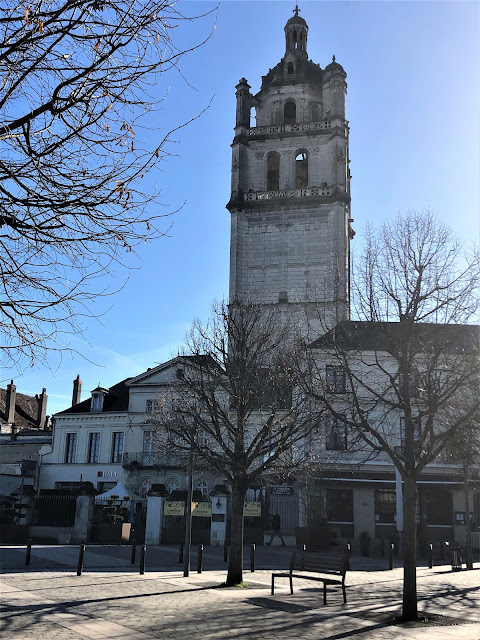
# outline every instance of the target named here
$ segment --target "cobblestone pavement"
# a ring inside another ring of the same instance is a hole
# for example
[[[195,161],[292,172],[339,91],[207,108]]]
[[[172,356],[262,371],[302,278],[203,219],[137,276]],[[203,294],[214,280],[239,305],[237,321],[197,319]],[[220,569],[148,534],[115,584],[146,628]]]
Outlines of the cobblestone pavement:
[[[343,605],[340,589],[329,589],[327,607],[322,605],[322,593],[315,583],[294,579],[295,594],[289,595],[288,580],[279,580],[275,597],[270,596],[270,569],[287,567],[290,549],[257,552],[257,571],[243,574],[249,588],[217,588],[226,577],[221,550],[206,548],[202,575],[193,570],[186,579],[178,562],[178,549],[150,547],[147,552],[147,573],[143,576],[138,575],[138,553],[136,568],[130,565],[130,549],[120,547],[88,547],[85,559],[85,571],[81,577],[76,576],[77,549],[73,547],[33,547],[31,567],[24,567],[25,548],[9,547],[1,549],[2,639],[44,638],[63,640],[98,638],[189,640],[200,637],[206,640],[221,640],[234,637],[243,640],[343,639],[374,640],[480,640],[480,563],[471,571],[451,572],[449,566],[437,566],[431,570],[421,566],[418,570],[419,609],[423,612],[440,615],[435,625],[390,625],[381,614],[398,611],[401,599],[402,569],[378,570],[385,563],[383,559],[373,560],[352,559],[352,570],[347,575],[347,605]],[[191,568],[197,568],[195,556]]]

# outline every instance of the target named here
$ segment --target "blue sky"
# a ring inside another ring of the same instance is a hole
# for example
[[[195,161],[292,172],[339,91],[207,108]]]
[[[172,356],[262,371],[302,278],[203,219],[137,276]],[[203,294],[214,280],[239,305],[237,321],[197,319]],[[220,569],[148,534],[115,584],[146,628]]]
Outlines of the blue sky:
[[[296,4],[291,1],[226,1],[221,3],[217,11],[200,22],[181,24],[175,33],[179,46],[201,40],[215,27],[206,44],[186,57],[180,65],[188,84],[177,74],[162,75],[154,91],[159,99],[166,94],[158,112],[150,118],[148,135],[160,135],[194,116],[211,103],[204,115],[176,134],[169,150],[173,155],[161,172],[149,176],[150,185],[160,185],[167,212],[184,204],[180,212],[165,220],[168,236],[141,247],[130,272],[114,271],[109,284],[120,292],[92,304],[102,318],[86,322],[85,337],[71,336],[70,345],[84,355],[51,357],[50,368],[30,369],[22,374],[6,370],[1,373],[2,386],[14,376],[18,392],[33,394],[47,387],[50,414],[70,406],[73,379],[79,374],[83,381],[83,399],[99,384],[107,387],[129,376],[134,376],[174,355],[194,317],[207,318],[212,300],[228,296],[229,244],[229,214],[224,205],[229,201],[231,144],[235,117],[235,84],[244,75],[256,93],[263,75],[280,60],[284,52],[284,25]],[[299,2],[299,7],[309,26],[308,55],[325,68],[334,53],[347,72],[347,114],[351,129],[352,213],[357,245],[367,222],[379,223],[402,211],[431,207],[468,242],[479,238],[479,95],[480,79],[479,4],[475,2]],[[178,3],[186,14],[204,13],[217,3],[199,1]]]

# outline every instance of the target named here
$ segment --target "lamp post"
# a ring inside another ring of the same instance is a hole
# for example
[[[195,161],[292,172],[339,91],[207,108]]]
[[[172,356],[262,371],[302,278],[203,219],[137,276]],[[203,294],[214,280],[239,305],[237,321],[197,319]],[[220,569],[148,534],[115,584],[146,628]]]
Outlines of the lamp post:
[[[188,484],[186,509],[185,518],[185,538],[184,561],[184,577],[188,577],[190,568],[191,537],[192,521],[192,508],[193,486],[193,452],[190,448],[189,456],[187,480]]]

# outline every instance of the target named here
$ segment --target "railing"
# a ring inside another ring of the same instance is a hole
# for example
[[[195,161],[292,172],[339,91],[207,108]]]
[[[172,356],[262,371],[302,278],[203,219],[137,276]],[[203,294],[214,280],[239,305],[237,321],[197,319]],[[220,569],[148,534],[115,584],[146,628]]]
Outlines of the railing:
[[[313,188],[299,189],[290,189],[274,191],[256,192],[248,193],[244,194],[244,201],[255,201],[275,199],[295,198],[317,196],[331,196],[333,192],[333,187],[311,187]]]
[[[172,453],[160,452],[129,452],[123,454],[122,465],[124,467],[134,468],[155,467],[181,467],[185,466],[188,454],[186,453]]]
[[[289,124],[274,125],[254,127],[249,129],[249,136],[253,137],[259,135],[274,134],[315,130],[323,130],[332,128],[332,120],[323,120],[323,121]]]

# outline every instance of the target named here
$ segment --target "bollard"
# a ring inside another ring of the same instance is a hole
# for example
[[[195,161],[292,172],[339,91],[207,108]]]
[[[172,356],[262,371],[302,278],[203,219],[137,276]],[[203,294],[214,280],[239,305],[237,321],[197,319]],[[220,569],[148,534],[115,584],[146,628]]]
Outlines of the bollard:
[[[26,556],[25,560],[25,564],[26,566],[30,565],[31,551],[32,542],[30,538],[27,541]]]
[[[347,543],[346,546],[346,569],[349,570],[350,570],[350,565],[351,551],[351,547],[350,543]]]
[[[140,575],[144,575],[145,571],[145,564],[146,548],[146,544],[143,544],[141,547],[140,563],[139,572]]]
[[[80,546],[79,551],[79,555],[77,567],[77,576],[81,576],[82,574],[84,562],[84,557],[85,553],[86,545],[82,543]]]
[[[395,545],[393,543],[389,545],[389,552],[388,556],[389,562],[389,570],[392,570],[393,568],[394,563],[393,561],[394,551],[394,547]]]
[[[255,553],[256,547],[254,543],[253,542],[250,546],[250,570],[251,572],[255,572]]]
[[[180,541],[179,552],[179,557],[178,562],[182,564],[183,564],[184,560],[184,540]]]
[[[135,564],[136,558],[136,540],[137,539],[133,538],[131,544],[131,564]]]
[[[431,569],[433,568],[433,544],[431,543],[429,543],[427,548],[428,564],[428,568]]]
[[[203,544],[199,544],[198,546],[197,563],[197,573],[202,573],[203,557]]]
[[[307,545],[305,544],[304,543],[302,548],[303,552],[306,552],[307,550]]]
[[[225,540],[224,545],[224,562],[227,562],[228,560],[228,542],[229,541]]]

